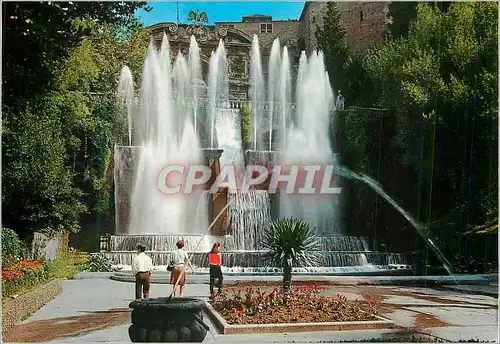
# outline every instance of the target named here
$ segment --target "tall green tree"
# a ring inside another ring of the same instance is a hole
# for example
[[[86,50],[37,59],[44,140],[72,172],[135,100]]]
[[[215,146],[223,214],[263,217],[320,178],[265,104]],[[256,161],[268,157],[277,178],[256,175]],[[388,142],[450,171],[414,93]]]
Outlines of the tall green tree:
[[[491,200],[497,199],[497,190],[493,190],[490,185],[497,183],[497,175],[491,171],[498,162],[498,155],[493,153],[497,146],[498,121],[496,96],[498,91],[497,3],[470,3],[453,3],[444,11],[438,6],[431,6],[421,3],[416,8],[416,19],[410,25],[408,36],[391,40],[365,59],[365,67],[372,79],[377,107],[388,109],[393,130],[383,139],[391,142],[391,158],[386,166],[388,187],[405,205],[418,203],[416,211],[422,221],[430,225],[430,233],[442,247],[453,247],[452,251],[467,250],[462,234],[472,227],[496,220],[497,209]],[[398,183],[389,183],[396,178]]]
[[[52,86],[53,76],[59,62],[68,56],[70,49],[79,43],[82,37],[89,34],[96,25],[112,25],[121,32],[137,28],[138,24],[135,14],[136,9],[147,7],[145,2],[3,2],[3,33],[4,39],[2,64],[3,62],[3,102],[9,102],[19,98],[24,99],[30,95],[49,90]]]
[[[121,65],[142,59],[147,45],[146,34],[136,30],[140,27],[134,15],[135,9],[144,7],[146,3],[12,3],[4,4],[5,28],[3,96],[2,211],[10,216],[4,218],[4,224],[27,236],[34,230],[78,230],[84,213],[108,210],[110,189],[109,167],[111,162],[110,143],[116,136],[117,121],[121,118],[117,114],[115,91]]]
[[[327,9],[323,19],[323,26],[316,28],[315,34],[319,49],[322,50],[325,56],[325,64],[329,73],[330,81],[334,91],[344,90],[346,81],[345,78],[344,67],[348,57],[348,48],[345,39],[345,30],[341,24],[341,14],[337,4],[334,2],[329,2],[326,6]]]

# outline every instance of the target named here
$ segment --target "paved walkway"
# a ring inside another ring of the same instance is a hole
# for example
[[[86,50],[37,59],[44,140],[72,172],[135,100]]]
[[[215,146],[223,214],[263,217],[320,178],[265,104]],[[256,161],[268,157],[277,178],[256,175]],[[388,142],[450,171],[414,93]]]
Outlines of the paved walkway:
[[[422,288],[387,286],[329,286],[327,293],[332,294],[339,292],[351,299],[371,299],[381,302],[381,314],[396,322],[398,328],[390,330],[379,330],[277,334],[227,335],[217,334],[212,325],[212,330],[205,339],[206,343],[233,342],[273,343],[284,342],[324,342],[355,341],[386,338],[403,329],[411,329],[417,332],[433,335],[448,341],[471,340],[498,341],[498,299],[488,296],[468,294],[451,290],[437,290]],[[133,298],[134,291],[133,284],[105,279],[79,279],[63,281],[63,293],[47,304],[25,321],[3,335],[3,340],[9,342],[130,342],[127,331],[130,321],[129,303]],[[186,296],[206,298],[209,285],[191,284],[186,287]],[[152,286],[152,297],[169,296],[170,286],[156,284]]]
[[[454,285],[487,285],[498,282],[498,274],[457,275],[429,276],[349,276],[327,275],[307,275],[295,274],[293,280],[300,281],[320,281],[331,284],[343,285],[403,285],[407,286]],[[251,281],[278,282],[282,280],[282,275],[278,274],[259,275],[255,274],[236,274],[228,273],[224,275],[225,283]],[[76,278],[86,279],[89,278],[107,278],[111,277],[116,280],[132,282],[134,279],[129,270],[112,273],[97,273],[81,272]],[[170,272],[159,270],[152,273],[152,283],[165,284],[169,283]],[[193,284],[206,283],[208,276],[207,274],[195,274],[189,273],[188,283]]]

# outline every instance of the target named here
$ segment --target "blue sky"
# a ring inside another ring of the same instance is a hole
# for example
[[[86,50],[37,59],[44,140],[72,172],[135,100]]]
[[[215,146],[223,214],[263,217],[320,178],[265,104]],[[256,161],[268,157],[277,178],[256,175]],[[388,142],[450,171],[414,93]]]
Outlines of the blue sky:
[[[179,23],[188,23],[187,18],[189,11],[198,9],[202,12],[206,12],[210,23],[225,21],[241,21],[241,16],[256,14],[271,15],[274,20],[279,20],[298,19],[300,15],[305,2],[280,2],[216,2],[212,1],[198,2],[178,2],[179,16]],[[153,8],[151,12],[138,11],[137,15],[146,27],[156,23],[169,21],[172,22],[177,22],[177,2],[169,1],[171,2],[148,2],[148,5]]]

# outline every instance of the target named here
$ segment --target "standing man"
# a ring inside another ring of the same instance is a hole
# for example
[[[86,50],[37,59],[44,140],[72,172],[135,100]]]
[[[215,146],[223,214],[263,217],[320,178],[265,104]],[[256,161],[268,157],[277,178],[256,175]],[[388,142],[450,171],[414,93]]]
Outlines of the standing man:
[[[151,276],[151,272],[153,268],[152,260],[149,256],[145,254],[145,246],[138,244],[136,248],[136,255],[133,260],[132,267],[132,272],[135,277],[136,300],[143,298],[149,298],[150,282]]]

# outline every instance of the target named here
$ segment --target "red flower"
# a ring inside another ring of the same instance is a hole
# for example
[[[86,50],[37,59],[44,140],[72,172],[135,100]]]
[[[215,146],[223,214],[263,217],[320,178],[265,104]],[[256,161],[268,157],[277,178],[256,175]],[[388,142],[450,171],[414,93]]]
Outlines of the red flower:
[[[241,316],[242,315],[242,311],[240,310],[235,310],[235,315],[237,316]]]

